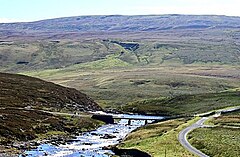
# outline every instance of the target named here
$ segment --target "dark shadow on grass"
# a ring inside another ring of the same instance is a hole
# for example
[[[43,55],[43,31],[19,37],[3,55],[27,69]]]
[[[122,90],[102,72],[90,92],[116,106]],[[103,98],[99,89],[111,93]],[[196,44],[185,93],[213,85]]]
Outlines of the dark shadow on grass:
[[[117,155],[121,157],[150,157],[152,156],[147,153],[136,149],[123,149],[113,148],[112,151]]]

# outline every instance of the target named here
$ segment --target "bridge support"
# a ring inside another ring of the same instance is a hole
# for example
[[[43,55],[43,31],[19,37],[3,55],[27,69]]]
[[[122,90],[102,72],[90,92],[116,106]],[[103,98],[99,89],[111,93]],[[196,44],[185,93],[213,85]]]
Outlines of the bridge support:
[[[128,125],[131,125],[131,119],[128,119]]]
[[[144,122],[144,126],[145,125],[148,123],[146,119]]]

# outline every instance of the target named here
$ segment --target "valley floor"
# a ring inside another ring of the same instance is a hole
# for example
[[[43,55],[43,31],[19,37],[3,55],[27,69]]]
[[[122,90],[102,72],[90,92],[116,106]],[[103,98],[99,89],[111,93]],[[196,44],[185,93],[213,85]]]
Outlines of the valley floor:
[[[166,98],[182,95],[208,93],[216,93],[228,90],[236,90],[240,87],[239,74],[239,67],[220,65],[179,65],[175,66],[165,65],[158,65],[160,66],[147,67],[143,66],[135,67],[115,68],[99,69],[82,69],[76,66],[67,68],[25,72],[24,74],[36,77],[68,87],[73,87],[84,92],[96,101],[100,105],[106,109],[111,108],[120,109],[121,106],[127,105],[133,103],[137,103],[150,100]]]

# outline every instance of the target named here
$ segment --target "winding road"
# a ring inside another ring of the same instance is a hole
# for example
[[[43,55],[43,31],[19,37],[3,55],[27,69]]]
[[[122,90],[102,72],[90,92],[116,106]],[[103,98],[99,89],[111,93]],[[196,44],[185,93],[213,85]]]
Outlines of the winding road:
[[[187,140],[187,134],[191,131],[197,128],[206,127],[210,127],[206,125],[204,125],[204,122],[211,117],[216,117],[220,116],[222,112],[227,113],[227,112],[231,112],[236,110],[240,110],[240,106],[226,109],[218,110],[215,114],[211,116],[203,117],[195,123],[190,126],[189,126],[181,131],[178,136],[178,139],[179,141],[182,145],[184,147],[188,150],[194,154],[198,155],[200,157],[209,157],[209,156],[203,153],[199,150],[192,146]]]
[[[186,128],[179,133],[178,139],[181,144],[187,149],[191,152],[199,156],[200,157],[210,157],[208,156],[200,151],[201,150],[198,150],[190,144],[187,140],[187,134],[191,131],[197,128],[203,127],[204,125],[203,126],[204,122],[210,117],[204,117],[202,118],[198,121],[190,126]]]

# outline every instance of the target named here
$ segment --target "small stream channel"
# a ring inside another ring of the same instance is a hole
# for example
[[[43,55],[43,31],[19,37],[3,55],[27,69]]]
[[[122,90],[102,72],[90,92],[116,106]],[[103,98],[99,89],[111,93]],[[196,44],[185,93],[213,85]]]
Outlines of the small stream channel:
[[[43,156],[54,157],[91,157],[109,157],[115,154],[106,147],[113,146],[119,143],[125,137],[131,132],[137,128],[145,125],[145,120],[132,120],[130,126],[127,119],[121,119],[115,124],[107,124],[100,127],[94,131],[84,133],[78,136],[74,139],[64,144],[59,145],[45,144],[40,145],[35,149],[29,151],[25,151],[25,155],[35,157]],[[152,116],[136,115],[119,114],[115,114],[114,116],[126,118],[137,119],[141,118],[146,119],[163,119],[163,117]],[[148,120],[148,123],[152,123],[154,120]],[[23,155],[18,156],[23,157]]]

